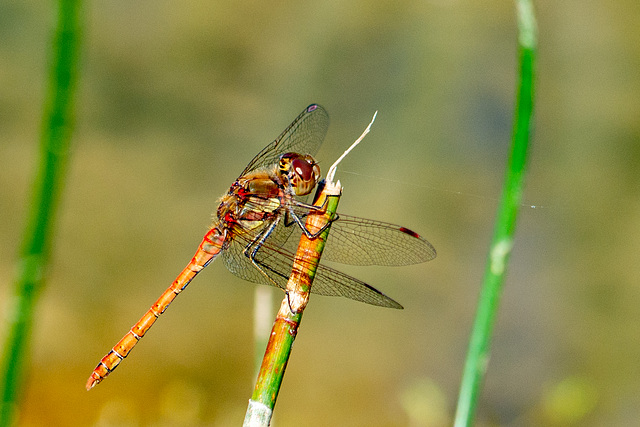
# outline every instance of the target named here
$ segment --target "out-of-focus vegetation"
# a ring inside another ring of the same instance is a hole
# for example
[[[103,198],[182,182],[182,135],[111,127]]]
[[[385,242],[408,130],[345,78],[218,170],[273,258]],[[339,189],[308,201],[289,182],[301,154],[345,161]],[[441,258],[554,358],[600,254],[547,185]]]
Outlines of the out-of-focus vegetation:
[[[29,366],[29,360],[32,325],[37,314],[38,298],[45,286],[56,217],[61,193],[64,187],[66,168],[73,126],[75,94],[80,46],[80,14],[81,2],[76,0],[60,0],[57,4],[55,29],[51,44],[50,61],[47,82],[47,93],[43,106],[38,166],[34,173],[31,195],[17,261],[12,295],[5,299],[5,314],[2,324],[5,328],[2,347],[0,347],[0,426],[14,426],[23,394],[25,379],[25,367]]]
[[[83,386],[94,365],[166,288],[195,251],[218,199],[254,154],[276,136],[303,107],[314,101],[325,105],[333,121],[319,159],[325,169],[361,131],[375,109],[380,111],[372,132],[338,171],[345,190],[340,206],[342,212],[404,224],[426,236],[438,250],[438,258],[429,264],[399,268],[342,268],[380,288],[407,307],[401,313],[339,299],[311,298],[274,414],[277,425],[282,425],[381,425],[447,425],[451,421],[510,138],[516,64],[513,2],[444,2],[286,2],[274,3],[200,2],[96,2],[86,5],[86,34],[69,180],[61,209],[48,285],[40,303],[21,425],[225,425],[241,423],[253,383],[251,318],[253,289],[214,263],[201,274],[121,367],[89,394]],[[569,2],[536,1],[539,32],[536,128],[524,201],[537,208],[523,208],[493,344],[492,360],[479,406],[478,424],[559,425],[629,424],[640,418],[640,293],[638,269],[640,118],[640,5],[636,0]],[[7,300],[35,162],[54,8],[49,2],[0,2],[0,130],[0,300]]]

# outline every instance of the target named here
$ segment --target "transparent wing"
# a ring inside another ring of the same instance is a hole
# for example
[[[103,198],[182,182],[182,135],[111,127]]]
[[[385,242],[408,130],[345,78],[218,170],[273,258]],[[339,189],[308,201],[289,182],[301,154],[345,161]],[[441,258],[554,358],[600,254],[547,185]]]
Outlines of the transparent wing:
[[[328,114],[321,105],[313,104],[303,110],[301,114],[283,131],[281,135],[257,154],[244,170],[240,176],[242,176],[254,170],[276,164],[278,162],[280,155],[288,152],[315,155],[323,141],[328,129],[329,121]]]
[[[322,257],[326,260],[353,265],[362,265],[401,266],[421,263],[434,259],[436,255],[436,250],[427,240],[408,228],[384,222],[339,214],[338,219],[333,222]]]
[[[436,257],[436,250],[428,241],[408,228],[384,222],[339,214],[337,219],[332,224],[328,239],[322,256],[322,260],[337,262],[343,264],[369,266],[367,265],[398,266],[417,264],[431,260]],[[286,242],[285,246],[288,251],[293,252],[297,251],[298,239],[291,238]],[[301,215],[300,208],[296,208]]]
[[[275,286],[285,289],[293,263],[294,253],[282,247],[274,246],[271,238],[268,239],[256,254],[256,261],[265,273],[269,275],[270,280],[257,269],[243,253],[245,247],[251,243],[251,238],[245,234],[237,234],[222,254],[222,258],[225,265],[233,274],[245,280],[260,284]],[[378,306],[401,309],[401,305],[366,283],[321,264],[317,268],[315,279],[312,286],[312,293],[321,295],[345,297],[354,300]],[[277,227],[284,227],[280,223]],[[292,237],[290,240],[299,240]],[[292,234],[299,237],[298,233]]]

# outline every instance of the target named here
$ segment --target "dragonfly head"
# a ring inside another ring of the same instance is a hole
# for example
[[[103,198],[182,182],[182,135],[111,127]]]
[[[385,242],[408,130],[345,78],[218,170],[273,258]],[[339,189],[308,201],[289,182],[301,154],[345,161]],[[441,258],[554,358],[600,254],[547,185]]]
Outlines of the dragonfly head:
[[[315,187],[320,177],[320,169],[318,165],[315,161],[312,156],[295,153],[287,153],[280,156],[279,165],[279,172],[293,193],[298,196],[302,196],[311,193]]]

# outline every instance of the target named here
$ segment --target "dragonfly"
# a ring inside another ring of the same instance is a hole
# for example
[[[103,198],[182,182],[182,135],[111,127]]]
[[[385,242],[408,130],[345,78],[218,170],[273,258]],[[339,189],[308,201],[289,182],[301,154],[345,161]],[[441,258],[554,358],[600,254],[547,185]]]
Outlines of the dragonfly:
[[[303,221],[307,215],[322,208],[309,205],[306,200],[320,180],[320,168],[314,158],[327,133],[329,122],[328,114],[322,106],[313,104],[303,110],[284,131],[253,158],[227,192],[221,198],[212,224],[191,260],[168,288],[129,331],[100,361],[87,381],[86,387],[88,391],[104,379],[121,363],[169,305],[187,286],[196,275],[219,255],[230,273],[251,282],[278,287],[285,290],[301,233],[315,239],[319,233],[309,233]],[[436,258],[436,250],[429,242],[411,229],[388,223],[340,214],[331,221],[331,228],[321,261],[333,261],[345,264],[398,266],[421,263]],[[310,292],[321,295],[340,296],[377,306],[402,309],[402,305],[366,283],[320,263]]]

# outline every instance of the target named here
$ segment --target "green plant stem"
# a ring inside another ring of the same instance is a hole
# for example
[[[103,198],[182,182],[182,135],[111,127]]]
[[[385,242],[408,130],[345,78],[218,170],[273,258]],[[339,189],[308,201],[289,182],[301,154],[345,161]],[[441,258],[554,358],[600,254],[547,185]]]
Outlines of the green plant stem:
[[[274,323],[260,369],[255,388],[245,416],[244,426],[259,427],[265,427],[269,425],[272,414],[297,332],[311,290],[311,286],[330,227],[326,227],[322,233],[315,239],[308,239],[303,232],[287,289],[287,294],[282,302]],[[330,220],[334,217],[339,200],[339,192],[328,196],[323,190],[315,204],[322,207],[326,196],[326,212],[322,214],[309,214],[306,226],[311,232],[315,232],[325,224],[330,224]]]
[[[455,427],[472,425],[481,384],[487,370],[492,332],[510,253],[512,248],[517,216],[521,202],[526,166],[526,160],[533,112],[534,90],[534,71],[536,48],[536,27],[533,6],[531,0],[516,0],[518,27],[519,81],[511,151],[502,195],[480,296],[478,309],[472,331],[469,348],[465,364],[455,419]]]
[[[77,0],[59,0],[58,5],[58,17],[52,52],[52,60],[43,116],[40,153],[41,159],[34,182],[32,197],[22,243],[19,253],[14,295],[8,308],[7,323],[7,332],[0,361],[0,426],[9,426],[13,423],[24,380],[24,366],[37,298],[44,285],[44,277],[52,241],[55,213],[64,181],[69,143],[72,131],[73,101],[76,84],[80,36],[79,32],[80,18],[79,10],[81,2]]]

